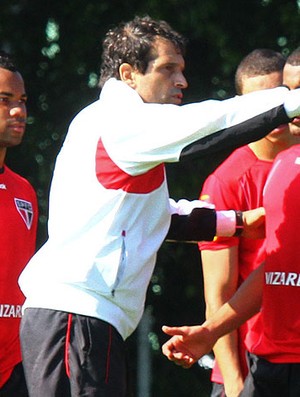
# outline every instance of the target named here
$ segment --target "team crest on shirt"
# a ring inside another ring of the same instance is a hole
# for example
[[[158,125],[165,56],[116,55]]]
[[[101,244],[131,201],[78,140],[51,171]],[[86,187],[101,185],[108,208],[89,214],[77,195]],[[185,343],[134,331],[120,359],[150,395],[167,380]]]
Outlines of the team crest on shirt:
[[[18,211],[26,225],[28,230],[31,228],[33,220],[33,210],[32,203],[29,202],[24,200],[15,198],[15,204]]]

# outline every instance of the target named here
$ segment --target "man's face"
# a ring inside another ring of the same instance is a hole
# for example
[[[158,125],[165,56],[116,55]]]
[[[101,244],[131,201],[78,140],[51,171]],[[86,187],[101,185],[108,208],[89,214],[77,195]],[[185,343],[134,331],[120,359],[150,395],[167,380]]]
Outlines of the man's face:
[[[283,76],[282,72],[278,71],[277,72],[273,72],[269,74],[264,75],[260,75],[252,77],[243,77],[242,94],[244,94],[261,90],[275,88],[282,85],[283,81]],[[290,136],[289,135],[289,129],[287,123],[286,125],[282,125],[276,128],[264,138],[274,143],[279,141],[283,141],[289,140]]]
[[[146,72],[143,74],[137,71],[133,71],[134,85],[133,87],[145,102],[149,103],[172,104],[181,104],[183,96],[182,91],[188,85],[183,73],[185,65],[184,58],[171,42],[163,39],[157,39],[154,45],[154,50],[157,54],[156,58],[149,62]]]
[[[283,77],[283,83],[291,89],[295,89],[300,87],[300,66],[293,66],[289,64],[286,64],[284,68]],[[300,136],[300,118],[296,116],[293,120],[289,125],[290,133],[295,136]]]
[[[25,91],[23,79],[19,73],[7,70],[0,67],[0,147],[8,147],[18,145],[22,140],[24,134],[27,114],[26,109],[26,103],[27,97]]]

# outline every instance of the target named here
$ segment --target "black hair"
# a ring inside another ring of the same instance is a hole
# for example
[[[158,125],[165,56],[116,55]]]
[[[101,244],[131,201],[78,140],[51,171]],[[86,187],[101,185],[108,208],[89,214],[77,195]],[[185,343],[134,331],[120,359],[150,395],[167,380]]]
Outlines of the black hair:
[[[2,50],[0,50],[0,67],[4,69],[6,69],[13,72],[17,72],[17,67],[12,56],[6,52]]]
[[[270,49],[262,48],[260,49],[256,49],[251,52],[245,57],[241,61],[236,71],[235,78],[235,86],[237,94],[242,95],[243,77],[253,77],[261,75],[266,75],[275,72],[282,71],[286,60],[284,56],[280,53]]]
[[[298,47],[289,55],[286,61],[286,63],[291,65],[292,66],[300,66],[300,47]]]
[[[147,16],[142,17],[136,16],[132,21],[120,23],[117,27],[110,29],[107,33],[103,42],[102,65],[101,65],[99,86],[102,87],[107,80],[112,77],[120,80],[119,72],[119,68],[121,64],[125,63],[129,64],[143,74],[144,74],[147,68],[149,61],[155,58],[155,54],[153,51],[153,44],[158,37],[165,39],[173,43],[177,50],[183,55],[185,54],[186,40],[183,36],[172,29],[168,23],[162,20],[155,20]]]

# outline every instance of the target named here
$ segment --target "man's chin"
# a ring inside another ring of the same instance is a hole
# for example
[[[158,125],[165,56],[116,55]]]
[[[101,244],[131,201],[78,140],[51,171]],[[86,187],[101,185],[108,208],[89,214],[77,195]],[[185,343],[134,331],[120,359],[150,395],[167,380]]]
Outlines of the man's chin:
[[[22,140],[22,138],[17,138],[19,139],[15,139],[8,141],[10,142],[4,142],[6,143],[2,146],[8,147],[6,148],[17,146],[21,144]]]

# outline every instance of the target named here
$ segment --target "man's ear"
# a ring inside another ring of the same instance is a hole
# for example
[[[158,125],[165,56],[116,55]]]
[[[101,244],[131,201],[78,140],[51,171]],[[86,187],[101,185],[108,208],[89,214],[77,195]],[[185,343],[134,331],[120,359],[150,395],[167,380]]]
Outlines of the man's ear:
[[[122,63],[119,68],[119,71],[120,79],[131,87],[135,89],[136,85],[135,80],[135,73],[134,69],[130,64],[126,63]]]

